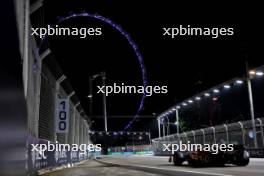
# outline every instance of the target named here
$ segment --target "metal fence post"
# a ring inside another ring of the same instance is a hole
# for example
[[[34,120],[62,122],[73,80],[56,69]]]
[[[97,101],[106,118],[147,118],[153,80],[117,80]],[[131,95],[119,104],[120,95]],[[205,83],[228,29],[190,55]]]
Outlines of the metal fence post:
[[[205,144],[205,133],[204,129],[201,129],[201,130],[203,134],[203,144]]]
[[[74,106],[73,109],[73,115],[72,120],[73,118],[72,123],[73,123],[72,126],[72,143],[74,143],[75,139],[75,131],[76,133],[75,129],[75,125],[76,113],[76,108],[75,107],[77,106]]]
[[[163,138],[166,134],[165,133],[165,125],[163,120]]]
[[[76,118],[75,121],[76,119],[75,128],[76,129],[75,140],[76,142],[75,143],[79,145],[79,126],[80,120],[79,121],[80,117],[80,116],[78,112],[78,110],[76,114]]]
[[[30,25],[29,27],[30,19],[30,1],[28,0],[26,0],[24,4],[24,24],[24,30],[23,45],[23,57],[22,76],[24,84],[24,93],[25,97],[27,97],[28,85],[29,65],[29,33]]]
[[[183,132],[184,136],[185,134],[186,142],[188,142],[188,138],[186,132]]]
[[[76,124],[77,120],[77,116],[76,113],[78,112],[76,108],[80,105],[80,102],[79,102],[75,104],[73,110],[73,143],[76,143],[76,137],[77,131],[75,130],[79,127],[76,127],[77,123]]]
[[[264,137],[263,124],[261,119],[257,118],[256,120],[259,121],[260,125],[261,134],[263,146],[261,147],[264,147]]]
[[[160,124],[160,119],[156,120],[158,121],[158,126],[159,138],[161,137],[161,133]]]
[[[85,140],[86,140],[85,136],[85,132],[86,128],[85,125],[85,120],[83,118],[83,144],[86,144]]]
[[[215,144],[216,142],[216,138],[215,131],[215,127],[211,127],[213,130],[214,142]]]
[[[177,134],[177,141],[179,142],[181,138],[180,139],[180,134]]]
[[[83,143],[82,139],[83,141],[83,127],[82,129],[83,123],[82,117],[80,114],[79,119],[79,145]]]
[[[243,124],[239,121],[238,124],[239,122],[242,132],[242,136],[243,144],[245,147],[245,141],[244,128]]]
[[[195,131],[193,129],[192,132],[195,145],[196,143]]]
[[[229,144],[229,138],[228,127],[225,123],[223,126],[225,127],[226,131],[226,136],[227,144]]]

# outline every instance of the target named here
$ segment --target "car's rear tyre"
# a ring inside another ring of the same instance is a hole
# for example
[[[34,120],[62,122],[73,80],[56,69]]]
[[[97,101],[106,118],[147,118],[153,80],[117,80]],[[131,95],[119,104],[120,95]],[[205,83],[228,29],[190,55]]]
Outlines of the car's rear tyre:
[[[238,166],[245,166],[249,164],[249,158],[245,159],[241,158],[241,160],[238,159],[234,164]]]
[[[233,163],[238,166],[245,166],[249,164],[249,159],[243,159],[243,160]]]
[[[242,154],[234,156],[234,164],[238,166],[245,166],[249,164],[249,155],[247,151],[243,151],[245,152],[242,152]]]
[[[178,166],[182,165],[182,164],[184,160],[181,158],[180,158],[178,154],[174,154],[173,157],[173,164],[176,166]]]

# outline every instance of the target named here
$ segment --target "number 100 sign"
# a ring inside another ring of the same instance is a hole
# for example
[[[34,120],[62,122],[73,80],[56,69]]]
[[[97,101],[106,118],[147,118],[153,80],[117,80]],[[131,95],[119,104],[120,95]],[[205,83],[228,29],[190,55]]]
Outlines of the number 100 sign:
[[[69,121],[69,100],[67,99],[62,99],[58,98],[57,100],[56,109],[56,133],[68,133]]]

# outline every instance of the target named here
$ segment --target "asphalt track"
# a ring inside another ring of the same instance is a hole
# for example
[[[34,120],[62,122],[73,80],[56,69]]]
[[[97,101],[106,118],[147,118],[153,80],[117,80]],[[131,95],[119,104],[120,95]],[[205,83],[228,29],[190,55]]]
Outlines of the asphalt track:
[[[199,176],[203,175],[208,176],[208,175],[217,176],[264,176],[264,159],[251,159],[249,165],[245,167],[240,167],[231,165],[227,165],[224,167],[212,167],[194,168],[187,165],[187,163],[184,163],[183,166],[177,167],[168,162],[168,157],[144,156],[104,156],[103,158],[95,161],[91,160],[87,161],[82,164],[77,166],[56,171],[49,173],[43,175],[46,176],[108,176],[160,176],[164,175],[173,176]]]
[[[101,161],[109,163],[113,163],[115,164],[122,165],[127,168],[134,169],[138,169],[144,171],[151,172],[152,169],[154,174],[155,173],[167,175],[197,175],[232,176],[264,176],[264,159],[251,158],[248,166],[242,167],[235,166],[231,165],[227,165],[224,167],[212,167],[194,168],[187,165],[187,163],[184,163],[183,166],[174,166],[170,163],[168,163],[168,157],[146,156],[136,156],[118,157],[114,156],[110,157],[109,156],[101,159]]]

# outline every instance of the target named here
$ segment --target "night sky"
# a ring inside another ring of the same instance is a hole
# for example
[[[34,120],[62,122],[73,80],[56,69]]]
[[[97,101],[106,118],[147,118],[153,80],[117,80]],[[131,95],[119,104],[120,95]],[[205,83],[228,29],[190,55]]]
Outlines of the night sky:
[[[245,62],[247,61],[250,67],[263,66],[263,53],[260,48],[263,35],[260,31],[260,14],[250,12],[250,6],[241,7],[236,4],[231,4],[204,6],[205,5],[172,3],[168,1],[160,1],[143,3],[138,1],[66,1],[60,2],[49,0],[44,2],[45,9],[43,13],[45,23],[55,24],[57,16],[66,16],[70,13],[79,13],[83,11],[99,14],[110,19],[121,26],[125,31],[129,33],[139,48],[144,58],[148,81],[149,85],[168,85],[168,94],[158,94],[145,98],[144,110],[140,113],[141,117],[134,123],[131,130],[148,131],[157,132],[156,121],[152,113],[159,114],[173,105],[204,90],[238,76],[245,74]],[[123,36],[110,26],[97,20],[82,17],[73,19],[65,22],[60,26],[71,27],[102,27],[103,31],[102,36],[79,39],[75,37],[52,37],[48,38],[50,47],[79,97],[83,106],[89,115],[89,101],[87,97],[89,93],[88,77],[102,71],[106,72],[107,84],[111,85],[115,82],[130,85],[142,85],[142,76],[137,58],[131,47]],[[141,95],[112,95],[107,98],[107,107],[109,118],[109,131],[121,130],[133,117],[137,110]],[[233,27],[235,36],[224,36],[214,39],[209,37],[183,36],[172,39],[163,35],[162,27],[173,27],[181,24],[196,27]],[[229,120],[238,119],[239,114],[248,115],[246,92],[242,87],[239,92],[221,102],[221,113],[219,123]],[[94,93],[93,112],[93,130],[103,130],[102,109],[101,95]],[[258,84],[258,97],[264,98],[262,91],[264,80]],[[200,121],[205,125],[212,125],[207,117]],[[240,106],[231,113],[230,108],[223,108],[231,105]],[[235,101],[236,97],[244,97],[241,106],[237,104],[240,100]],[[100,79],[94,82],[94,91],[96,85],[100,85]],[[256,104],[261,103],[263,99],[258,98]],[[258,115],[264,115],[259,107]]]

